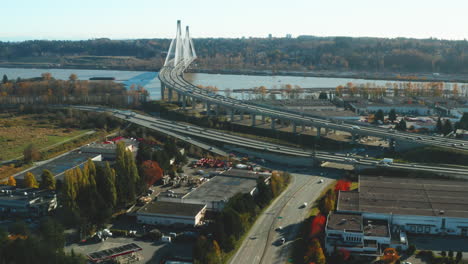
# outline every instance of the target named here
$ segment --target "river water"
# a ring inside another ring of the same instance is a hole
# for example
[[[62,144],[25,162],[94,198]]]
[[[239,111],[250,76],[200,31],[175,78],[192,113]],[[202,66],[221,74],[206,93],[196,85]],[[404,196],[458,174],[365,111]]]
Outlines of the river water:
[[[379,85],[382,86],[389,82],[396,83],[399,81],[373,80],[342,78],[307,77],[291,76],[263,76],[241,75],[190,73],[185,75],[187,79],[197,85],[212,86],[217,86],[219,90],[230,89],[246,89],[261,86],[265,86],[268,88],[281,88],[281,86],[286,84],[297,85],[303,88],[331,88],[351,82],[356,85],[369,83],[373,86]],[[127,71],[105,70],[58,69],[37,69],[15,68],[0,68],[0,78],[5,74],[10,79],[25,78],[40,77],[42,73],[49,72],[55,79],[67,79],[73,73],[77,75],[80,80],[88,80],[92,77],[114,77],[116,81],[124,83],[128,87],[133,84],[143,86],[149,91],[151,99],[160,99],[160,83],[157,77],[157,72]],[[232,93],[232,96],[242,98],[245,94],[237,93]]]

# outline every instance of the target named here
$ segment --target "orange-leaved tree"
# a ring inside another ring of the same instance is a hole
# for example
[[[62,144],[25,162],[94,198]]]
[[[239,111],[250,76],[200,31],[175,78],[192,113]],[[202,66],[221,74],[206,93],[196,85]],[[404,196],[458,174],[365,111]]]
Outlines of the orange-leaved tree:
[[[396,262],[400,257],[397,252],[394,248],[388,248],[384,250],[383,255],[380,259],[385,263],[390,264],[392,264]]]
[[[319,212],[313,219],[311,223],[310,232],[310,237],[317,237],[323,233],[324,231],[326,221],[326,217],[320,213]]]
[[[142,163],[142,169],[145,181],[149,187],[150,186],[152,185],[161,179],[162,179],[163,175],[163,171],[160,167],[158,163],[155,161],[149,160],[147,160]]]

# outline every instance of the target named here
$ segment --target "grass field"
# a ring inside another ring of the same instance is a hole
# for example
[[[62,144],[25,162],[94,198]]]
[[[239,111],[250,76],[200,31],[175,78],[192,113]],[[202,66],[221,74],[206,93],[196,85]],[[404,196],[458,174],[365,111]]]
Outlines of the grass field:
[[[32,143],[40,150],[71,139],[87,132],[86,130],[72,130],[58,127],[56,122],[48,119],[48,116],[44,115],[31,115],[11,116],[8,114],[2,114],[0,117],[0,160],[7,160],[21,157],[25,148]]]

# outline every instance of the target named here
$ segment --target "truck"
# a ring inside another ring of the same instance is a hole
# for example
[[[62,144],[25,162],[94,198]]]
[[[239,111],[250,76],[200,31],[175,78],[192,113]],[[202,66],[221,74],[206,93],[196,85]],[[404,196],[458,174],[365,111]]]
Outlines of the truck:
[[[389,164],[389,165],[393,164],[393,159],[391,158],[385,158],[381,160],[380,163],[381,164]]]

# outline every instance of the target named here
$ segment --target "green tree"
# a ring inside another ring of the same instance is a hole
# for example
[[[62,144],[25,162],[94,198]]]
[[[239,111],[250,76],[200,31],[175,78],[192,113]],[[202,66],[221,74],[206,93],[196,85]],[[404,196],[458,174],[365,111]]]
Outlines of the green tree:
[[[443,124],[441,118],[439,117],[436,124],[436,132],[438,133],[442,133],[443,129]]]
[[[454,256],[454,252],[451,250],[449,250],[448,252],[448,256],[451,260]]]
[[[44,170],[41,176],[40,188],[42,189],[55,190],[56,186],[56,181],[54,175],[48,170]]]
[[[319,95],[319,99],[322,100],[327,100],[328,98],[328,96],[326,92],[321,92]]]
[[[256,201],[258,205],[262,208],[266,206],[271,200],[273,198],[273,194],[271,189],[265,182],[265,178],[261,175],[257,180],[257,188],[258,192],[256,196]]]
[[[40,222],[39,231],[43,240],[43,241],[48,247],[52,247],[54,250],[58,250],[62,251],[65,244],[64,228],[61,224],[51,218],[46,218]]]
[[[458,128],[461,129],[468,130],[468,112],[465,112],[460,120],[458,124]]]
[[[384,114],[382,110],[380,108],[376,113],[374,118],[374,122],[378,123],[377,122],[379,121],[384,122]]]
[[[25,175],[24,180],[24,186],[27,188],[38,188],[39,186],[39,185],[33,173],[29,172],[28,171]]]
[[[40,154],[38,149],[36,148],[34,144],[30,144],[23,150],[24,160],[27,164],[28,163],[38,160],[40,158]]]
[[[453,127],[451,122],[448,118],[444,123],[442,128],[442,132],[445,136],[446,135],[452,132],[453,131]]]
[[[395,120],[396,122],[397,117],[395,109],[391,109],[389,113],[389,115],[388,119],[393,123]]]
[[[3,75],[2,83],[5,84],[8,82],[8,78],[6,74]]]
[[[459,263],[461,261],[463,257],[463,253],[460,251],[458,251],[456,255],[456,259],[455,257],[456,261],[456,263]]]
[[[116,174],[115,170],[111,168],[107,161],[104,168],[98,167],[98,171],[97,178],[96,177],[98,191],[101,195],[107,205],[113,208],[115,208],[117,200],[117,193],[115,183],[116,185]]]
[[[406,131],[407,129],[407,125],[405,120],[403,119],[402,118],[398,124],[397,122],[397,125],[395,127],[396,130],[402,131]]]

